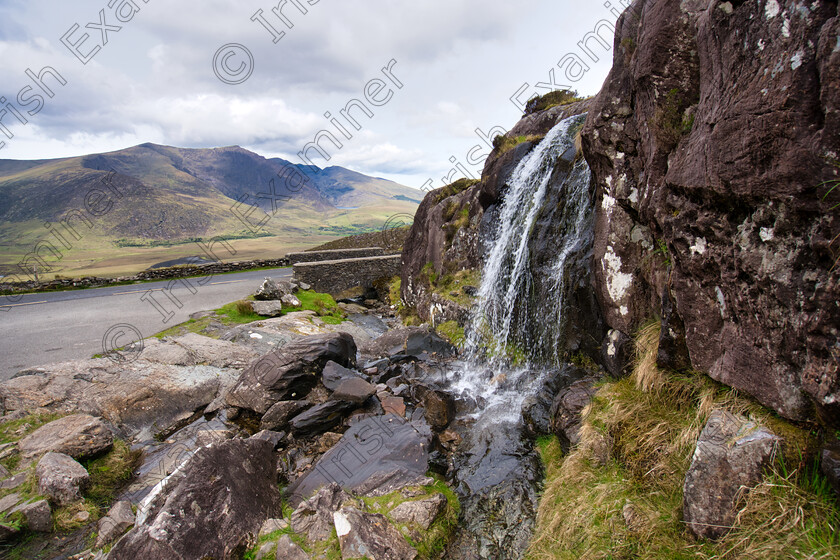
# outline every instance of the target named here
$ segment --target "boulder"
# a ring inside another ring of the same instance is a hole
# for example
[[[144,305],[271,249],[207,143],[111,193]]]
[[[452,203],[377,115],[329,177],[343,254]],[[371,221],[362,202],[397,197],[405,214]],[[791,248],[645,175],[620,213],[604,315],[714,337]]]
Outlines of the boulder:
[[[280,446],[281,442],[286,438],[286,432],[279,432],[268,430],[262,430],[251,436],[251,439],[255,439],[267,441],[272,444],[273,448],[276,449]]]
[[[823,448],[821,455],[821,471],[827,479],[838,496],[840,496],[840,442],[836,441]]]
[[[356,346],[352,336],[346,333],[331,333],[305,337],[292,341],[282,348],[263,357],[249,365],[242,373],[237,382],[226,395],[226,402],[230,405],[264,414],[271,406],[280,401],[304,398],[316,384],[326,363],[331,360],[346,366],[355,364]]]
[[[390,511],[389,515],[392,520],[397,523],[414,523],[424,530],[428,530],[432,524],[440,515],[444,510],[447,504],[447,498],[442,494],[438,493],[426,499],[404,502]]]
[[[261,430],[281,431],[288,430],[289,420],[304,410],[312,406],[312,403],[305,401],[281,401],[274,404],[262,417],[260,425]]]
[[[280,514],[281,498],[276,483],[276,463],[272,445],[265,441],[249,439],[233,439],[199,449],[181,468],[161,482],[140,505],[136,526],[118,541],[108,556],[109,560],[134,560],[139,557],[148,560],[184,560],[196,558],[237,559],[255,544],[263,520]]]
[[[275,560],[309,560],[309,556],[296,544],[291,539],[289,535],[282,535],[277,543]]]
[[[335,391],[340,383],[348,379],[359,378],[361,377],[353,371],[338,364],[332,361],[328,361],[325,365],[322,374],[322,381],[325,387],[331,391]]]
[[[64,417],[44,425],[20,441],[18,446],[21,456],[25,459],[34,457],[47,452],[63,453],[75,459],[81,459],[94,456],[111,448],[113,441],[113,434],[101,419],[85,414],[77,414]]]
[[[580,441],[579,432],[582,422],[582,413],[584,409],[591,401],[597,390],[594,386],[596,378],[586,378],[577,381],[559,392],[552,405],[550,413],[552,431],[557,435],[564,453],[568,453],[570,448]]]
[[[429,389],[420,385],[415,385],[413,394],[423,404],[425,418],[429,425],[436,431],[444,430],[451,422],[454,419],[456,411],[455,399],[450,394],[440,391]]]
[[[251,302],[251,307],[254,313],[266,317],[276,317],[281,316],[284,304],[279,300],[270,300],[268,301],[255,301]]]
[[[738,500],[744,490],[750,489],[762,480],[764,469],[768,466],[779,443],[780,439],[767,429],[726,411],[716,410],[710,416],[700,436],[684,483],[683,516],[690,531],[696,536],[713,539],[723,536],[735,522]]]
[[[302,305],[300,300],[292,294],[287,294],[281,297],[281,301],[284,306],[291,307],[299,307]]]
[[[339,541],[343,559],[367,557],[379,560],[414,560],[419,555],[406,541],[400,532],[389,523],[385,516],[377,514],[364,513],[353,507],[345,507],[334,513],[334,524]]]
[[[46,496],[53,502],[60,506],[68,505],[82,499],[82,492],[89,485],[90,477],[86,469],[71,457],[62,453],[48,452],[39,461],[35,470],[39,494]]]
[[[99,520],[97,527],[97,538],[94,548],[99,549],[113,542],[118,538],[130,527],[135,523],[135,516],[129,501],[125,500],[121,500],[112,506],[104,517]]]
[[[362,493],[369,494],[380,488],[395,488],[401,484],[417,483],[419,479],[424,479],[428,468],[428,452],[432,434],[425,429],[392,415],[368,417],[351,426],[344,435],[340,442],[322,456],[311,471],[297,480],[289,487],[290,501],[295,505],[318,489],[333,482],[344,488]]]
[[[314,406],[292,418],[289,423],[290,429],[293,435],[297,437],[306,437],[319,434],[329,430],[342,422],[347,413],[357,406],[355,403],[346,401],[330,400],[327,402]]]
[[[43,533],[52,532],[53,528],[53,523],[51,509],[47,500],[43,499],[37,501],[24,503],[12,508],[11,513],[19,513],[23,516],[26,527],[30,530]]]
[[[358,377],[356,378],[346,379],[339,384],[331,396],[331,400],[343,401],[359,405],[363,404],[367,400],[376,393],[376,387],[364,380]]]
[[[341,508],[344,502],[350,499],[349,495],[344,492],[338,484],[332,483],[321,489],[313,496],[299,505],[291,515],[291,526],[296,533],[306,536],[310,542],[315,542],[325,540],[329,537],[333,528],[333,514]]]
[[[280,300],[285,295],[291,293],[291,283],[280,281],[275,281],[270,278],[265,278],[263,282],[254,294],[255,299],[260,301],[275,300]]]

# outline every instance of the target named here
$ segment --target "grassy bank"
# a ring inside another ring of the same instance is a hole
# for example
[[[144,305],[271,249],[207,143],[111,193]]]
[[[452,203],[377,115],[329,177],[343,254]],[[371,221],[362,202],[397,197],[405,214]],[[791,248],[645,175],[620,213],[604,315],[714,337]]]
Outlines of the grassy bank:
[[[681,374],[656,368],[659,323],[644,327],[637,335],[637,358],[633,375],[624,380],[604,382],[584,414],[580,445],[564,456],[556,437],[540,439],[539,447],[547,472],[538,515],[538,525],[527,557],[534,560],[645,559],[840,558],[840,508],[825,479],[820,475],[814,459],[815,434],[783,420],[766,409],[700,373]],[[682,522],[683,483],[698,437],[711,411],[719,408],[745,415],[767,426],[784,439],[780,454],[762,483],[741,498],[735,527],[717,543],[694,539]]]

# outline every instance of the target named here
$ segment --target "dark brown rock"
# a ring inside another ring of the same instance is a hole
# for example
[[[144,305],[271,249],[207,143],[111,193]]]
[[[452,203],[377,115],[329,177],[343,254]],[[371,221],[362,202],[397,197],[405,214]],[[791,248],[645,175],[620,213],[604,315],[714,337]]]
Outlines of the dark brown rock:
[[[609,373],[616,378],[620,378],[628,376],[632,373],[635,357],[635,346],[631,337],[620,331],[613,329],[608,332],[603,341],[601,347],[601,361]]]
[[[280,513],[281,501],[276,482],[276,467],[273,449],[269,442],[250,439],[234,439],[200,449],[182,468],[141,503],[136,526],[117,543],[108,555],[109,560],[133,560],[140,558],[151,560],[186,560],[196,558],[214,558],[220,560],[233,560],[241,558],[245,551],[256,543],[257,536],[263,521]]]
[[[325,364],[331,360],[346,366],[355,364],[356,346],[351,335],[343,332],[309,336],[292,341],[282,348],[255,361],[244,370],[239,379],[226,396],[226,400],[229,405],[250,410],[262,414],[279,401],[300,399],[305,397],[318,381]]]
[[[290,432],[297,437],[306,437],[323,433],[340,424],[344,418],[356,405],[355,403],[346,401],[331,400],[324,403],[314,406],[292,418],[289,423]]]
[[[569,449],[580,441],[579,431],[582,423],[582,413],[584,409],[591,401],[597,390],[594,386],[596,379],[592,378],[586,378],[573,383],[559,392],[554,401],[550,413],[552,430],[557,436],[564,452],[568,453]]]
[[[94,456],[109,449],[113,443],[113,434],[101,419],[83,414],[78,414],[64,417],[49,423],[39,428],[19,442],[19,450],[23,458],[32,458],[49,451],[66,454],[75,459],[80,459]]]
[[[676,310],[676,305],[667,287],[662,294],[660,336],[658,346],[656,363],[658,367],[679,371],[692,367],[689,353],[686,343],[685,327],[683,322]]]
[[[735,521],[737,498],[761,481],[780,439],[765,428],[725,411],[717,410],[712,413],[699,438],[684,484],[683,516],[689,530],[696,536],[714,539],[726,534]]]
[[[355,372],[332,361],[328,361],[325,365],[322,374],[322,381],[325,387],[331,391],[335,391],[339,384],[346,379],[359,378],[360,376]]]
[[[836,47],[840,21],[837,3],[818,3],[797,10],[791,1],[768,2],[766,10],[749,3],[694,3],[663,0],[636,0],[618,22],[613,69],[592,105],[583,134],[583,152],[597,180],[595,248],[596,288],[609,327],[630,334],[648,318],[660,314],[661,295],[668,287],[684,325],[691,366],[753,397],[790,419],[814,419],[840,426],[840,362],[836,348],[840,309],[835,303],[839,274],[831,270],[838,250],[831,242],[840,231],[840,214],[828,210],[840,201],[840,190],[822,201],[828,187],[818,185],[837,176],[837,170],[825,161],[840,155],[840,51]]]
[[[367,400],[376,393],[376,387],[361,378],[356,377],[342,381],[337,387],[331,397],[332,400],[343,401],[359,405],[363,404]]]
[[[838,496],[840,496],[840,442],[835,441],[823,449],[821,455],[821,471],[827,479]]]
[[[289,420],[302,411],[312,406],[312,403],[303,400],[301,401],[281,401],[274,404],[262,417],[260,427],[263,430],[282,431],[288,429]]]

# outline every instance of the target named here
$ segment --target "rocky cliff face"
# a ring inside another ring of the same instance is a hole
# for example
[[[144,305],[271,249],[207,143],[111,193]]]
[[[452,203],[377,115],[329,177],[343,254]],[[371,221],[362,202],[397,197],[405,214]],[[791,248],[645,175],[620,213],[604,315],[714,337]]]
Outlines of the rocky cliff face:
[[[815,412],[826,424],[840,424],[838,267],[832,269],[839,250],[838,192],[823,200],[828,187],[820,184],[839,175],[835,163],[840,151],[840,26],[838,3],[821,0],[811,3],[776,0],[748,2],[637,0],[619,20],[613,69],[591,108],[583,134],[584,153],[597,179],[595,257],[596,291],[607,321],[611,328],[630,334],[649,317],[666,315],[665,337],[677,332],[683,322],[690,366],[750,395],[791,419],[813,419]]]

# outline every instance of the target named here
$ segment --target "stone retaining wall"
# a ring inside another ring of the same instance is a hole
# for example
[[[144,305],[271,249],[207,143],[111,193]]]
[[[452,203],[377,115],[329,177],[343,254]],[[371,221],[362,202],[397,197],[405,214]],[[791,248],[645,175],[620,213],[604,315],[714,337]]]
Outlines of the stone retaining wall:
[[[161,280],[190,277],[207,276],[224,273],[263,268],[274,268],[286,266],[290,264],[287,258],[278,259],[244,261],[238,262],[214,263],[199,265],[185,265],[149,270],[141,272],[136,275],[113,278],[88,277],[72,279],[62,279],[45,282],[37,282],[33,280],[17,283],[0,283],[0,291],[5,293],[14,292],[49,291],[76,288],[91,288],[138,281]]]
[[[344,249],[332,250],[314,251],[291,253],[287,254],[286,257],[291,265],[302,263],[329,261],[347,259],[372,257],[381,256],[385,254],[381,247],[368,247],[366,248]]]
[[[309,284],[317,291],[335,295],[355,287],[367,288],[372,286],[375,281],[384,277],[389,278],[400,274],[401,266],[401,255],[396,255],[363,258],[334,260],[330,261],[301,263],[293,265],[294,276],[297,280]]]

